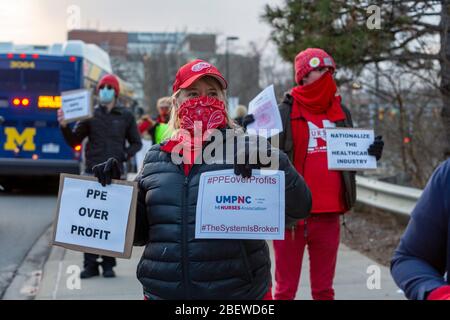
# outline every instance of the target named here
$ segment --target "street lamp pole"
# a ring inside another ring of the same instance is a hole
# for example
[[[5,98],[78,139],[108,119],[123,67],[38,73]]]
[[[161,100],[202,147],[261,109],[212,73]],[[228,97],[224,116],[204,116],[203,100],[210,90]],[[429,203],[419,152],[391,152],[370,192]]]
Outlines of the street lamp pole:
[[[235,41],[239,39],[239,37],[233,36],[228,36],[226,39],[226,43],[225,60],[225,65],[226,63],[225,70],[226,68],[225,73],[226,80],[230,83],[229,72],[229,42],[231,41]]]

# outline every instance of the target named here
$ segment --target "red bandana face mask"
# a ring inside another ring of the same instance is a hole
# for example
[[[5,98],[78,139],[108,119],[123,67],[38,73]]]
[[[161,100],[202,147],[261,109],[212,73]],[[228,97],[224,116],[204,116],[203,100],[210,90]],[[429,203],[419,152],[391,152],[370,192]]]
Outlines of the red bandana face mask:
[[[164,145],[160,148],[166,152],[178,152],[183,155],[185,164],[192,164],[202,149],[203,143],[208,137],[211,131],[215,129],[225,128],[227,124],[227,115],[224,102],[214,97],[201,96],[201,97],[190,99],[186,101],[178,108],[177,113],[180,124],[180,129],[177,134]],[[188,151],[187,153],[183,151]]]
[[[200,124],[202,133],[204,133],[208,130],[226,127],[227,121],[227,116],[224,102],[214,97],[202,96],[201,97],[190,99],[184,102],[179,108],[177,112],[180,123],[180,129],[183,129],[193,134],[195,129],[200,129]]]

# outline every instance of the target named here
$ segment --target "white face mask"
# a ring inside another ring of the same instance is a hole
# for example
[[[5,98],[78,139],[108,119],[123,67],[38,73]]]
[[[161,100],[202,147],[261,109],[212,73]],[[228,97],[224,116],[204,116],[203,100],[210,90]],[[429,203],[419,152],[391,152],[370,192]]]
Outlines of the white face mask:
[[[114,100],[115,96],[115,90],[113,89],[109,89],[105,87],[105,88],[99,90],[99,97],[100,103],[104,104],[108,104],[112,102]]]

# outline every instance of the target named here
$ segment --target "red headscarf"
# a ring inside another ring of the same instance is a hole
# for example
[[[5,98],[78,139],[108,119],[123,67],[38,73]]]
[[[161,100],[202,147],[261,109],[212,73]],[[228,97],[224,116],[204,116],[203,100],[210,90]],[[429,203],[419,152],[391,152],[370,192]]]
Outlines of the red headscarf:
[[[326,72],[321,78],[310,84],[301,86],[294,87],[291,92],[294,99],[293,106],[291,113],[291,119],[306,118],[304,114],[306,112],[317,114],[326,113],[328,120],[335,122],[345,120],[346,116],[341,107],[341,96],[336,96],[337,88],[330,72]],[[303,174],[304,162],[306,158],[308,143],[307,137],[309,136],[309,130],[307,121],[299,121],[299,126],[298,131],[301,136],[306,138],[300,140],[298,145],[295,146],[298,150],[302,150],[303,156],[300,156],[295,160],[297,163],[296,167],[300,174]]]
[[[186,101],[178,108],[177,113],[180,123],[180,131],[160,149],[166,152],[172,152],[176,146],[183,147],[179,149],[181,155],[183,155],[185,172],[187,174],[192,167],[195,159],[202,149],[204,141],[208,136],[208,131],[226,127],[227,123],[227,115],[224,102],[214,97],[203,96],[191,99]],[[189,151],[189,154],[184,154],[182,150]],[[199,129],[198,124],[201,124],[201,132]]]
[[[302,110],[305,110],[313,114],[317,114],[326,113],[329,120],[333,122],[345,120],[346,116],[341,107],[341,97],[336,95],[337,87],[333,78],[330,72],[326,72],[317,80],[311,84],[294,87],[291,92],[294,99],[294,105],[293,112],[302,115]]]

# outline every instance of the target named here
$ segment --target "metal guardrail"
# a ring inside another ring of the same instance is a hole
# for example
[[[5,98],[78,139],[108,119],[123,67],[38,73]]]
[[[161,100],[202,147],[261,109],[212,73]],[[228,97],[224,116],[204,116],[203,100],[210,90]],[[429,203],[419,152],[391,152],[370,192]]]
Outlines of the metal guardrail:
[[[398,214],[409,216],[416,204],[422,193],[422,190],[414,188],[400,186],[361,176],[356,176],[357,192],[357,201],[366,205]],[[137,173],[128,173],[128,180],[131,181],[136,177]]]
[[[356,176],[357,190],[357,201],[364,204],[380,209],[399,214],[409,216],[416,204],[422,193],[422,190],[414,188],[400,186],[360,176]]]

